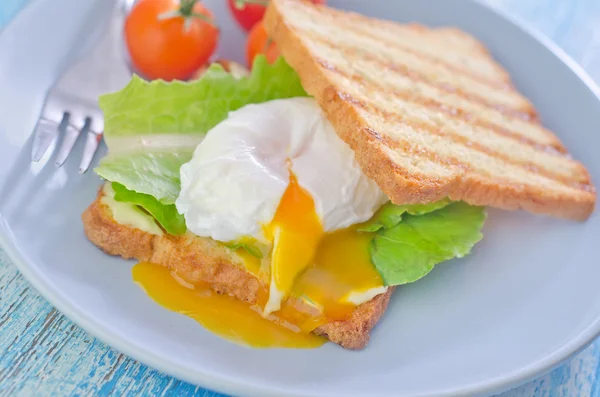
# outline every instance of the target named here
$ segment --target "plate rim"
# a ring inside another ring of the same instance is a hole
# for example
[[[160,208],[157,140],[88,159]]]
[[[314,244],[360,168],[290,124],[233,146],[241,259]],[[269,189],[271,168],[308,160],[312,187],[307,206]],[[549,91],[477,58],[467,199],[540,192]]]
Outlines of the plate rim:
[[[18,247],[6,220],[0,211],[0,246],[17,269],[39,294],[71,321],[108,346],[149,367],[173,377],[216,392],[238,395],[264,397],[268,396],[279,397],[283,394],[294,397],[304,395],[294,391],[276,389],[265,384],[261,385],[236,381],[233,377],[218,376],[205,372],[191,370],[185,366],[170,362],[146,349],[129,344],[117,334],[106,329],[91,316],[79,311],[69,300],[62,297],[52,284],[45,281],[43,274],[35,270]],[[516,369],[506,374],[458,388],[444,390],[434,396],[485,395],[499,393],[521,385],[546,373],[557,367],[587,347],[600,336],[600,312],[590,321],[589,325],[566,343],[538,360],[524,367]],[[517,16],[507,14],[496,5],[482,0],[468,0],[473,6],[487,8],[513,26],[532,38],[549,51],[573,73],[600,103],[600,87],[587,71],[550,38]],[[38,7],[39,1],[30,1],[0,30],[0,35],[21,16],[25,9]],[[325,396],[328,394],[318,393],[310,396]],[[369,396],[384,395],[369,393]],[[423,397],[431,394],[418,394]]]

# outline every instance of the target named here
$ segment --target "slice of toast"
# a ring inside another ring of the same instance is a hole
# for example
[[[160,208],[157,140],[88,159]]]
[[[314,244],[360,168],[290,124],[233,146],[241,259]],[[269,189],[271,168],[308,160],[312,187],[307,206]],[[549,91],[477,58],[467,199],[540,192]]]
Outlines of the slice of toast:
[[[100,189],[97,198],[85,211],[82,216],[85,233],[89,240],[108,254],[117,255],[127,259],[135,258],[139,261],[150,262],[166,266],[190,283],[206,283],[219,293],[228,294],[251,305],[257,303],[259,288],[269,288],[252,274],[245,269],[240,259],[235,256],[232,251],[212,239],[195,236],[186,236],[154,235],[133,227],[117,223],[113,217],[111,209],[101,201],[103,189]],[[318,326],[314,332],[347,349],[360,349],[366,347],[371,331],[386,310],[393,288],[389,288],[387,292],[377,296],[369,302],[359,305],[345,321],[335,321]],[[284,304],[306,311],[311,310],[303,301],[289,298]]]
[[[430,202],[447,197],[473,204],[512,210],[520,209],[575,220],[585,220],[595,208],[596,191],[584,166],[570,157],[560,140],[539,122],[532,104],[513,87],[507,72],[495,62],[482,44],[468,34],[452,28],[432,29],[414,24],[404,25],[320,6],[301,0],[272,0],[265,16],[265,27],[286,60],[299,75],[304,89],[318,101],[341,138],[351,146],[362,169],[397,204]]]

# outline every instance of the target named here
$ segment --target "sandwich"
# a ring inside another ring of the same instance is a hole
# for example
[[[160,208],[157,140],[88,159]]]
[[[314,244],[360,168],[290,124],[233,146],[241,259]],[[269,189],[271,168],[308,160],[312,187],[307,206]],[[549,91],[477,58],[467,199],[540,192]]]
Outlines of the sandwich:
[[[384,314],[394,289],[425,277],[438,264],[468,255],[481,238],[487,207],[530,212],[582,222],[594,211],[596,193],[585,166],[572,158],[557,136],[542,125],[532,104],[513,85],[508,74],[475,38],[457,29],[393,23],[298,0],[271,0],[263,23],[282,54],[272,65],[263,57],[257,57],[248,76],[233,76],[216,63],[210,66],[196,82],[145,81],[135,76],[123,90],[98,98],[105,118],[105,140],[109,152],[94,170],[104,180],[95,200],[81,216],[88,240],[109,254],[135,259],[134,278],[160,303],[193,316],[208,328],[233,341],[257,346],[314,347],[328,340],[350,350],[366,347],[373,329]],[[196,309],[178,304],[190,298],[204,301]]]

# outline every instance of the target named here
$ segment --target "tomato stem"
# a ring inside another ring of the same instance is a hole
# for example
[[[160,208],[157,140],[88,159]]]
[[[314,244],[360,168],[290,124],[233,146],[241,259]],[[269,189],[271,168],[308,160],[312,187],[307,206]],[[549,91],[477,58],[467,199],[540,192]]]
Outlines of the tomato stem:
[[[209,17],[203,14],[193,12],[189,15],[192,17],[200,19],[211,24],[213,24],[213,20]]]
[[[181,0],[179,11],[180,15],[184,17],[188,17],[192,16],[194,6],[197,1],[198,0]]]
[[[213,20],[209,16],[194,12],[193,9],[195,5],[198,0],[181,0],[179,9],[177,10],[168,11],[158,15],[158,20],[163,20],[172,18],[181,17],[184,19],[184,29],[186,32],[189,31],[192,22],[192,18],[197,18],[202,20],[216,27]]]

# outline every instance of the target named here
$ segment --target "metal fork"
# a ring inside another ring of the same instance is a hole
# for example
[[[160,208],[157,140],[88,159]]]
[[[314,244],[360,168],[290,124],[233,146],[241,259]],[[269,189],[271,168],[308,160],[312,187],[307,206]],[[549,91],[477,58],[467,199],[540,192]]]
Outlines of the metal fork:
[[[100,41],[90,53],[69,67],[53,85],[47,94],[41,114],[34,131],[32,150],[32,161],[37,162],[43,157],[52,143],[62,135],[63,139],[55,160],[56,166],[61,166],[67,159],[80,135],[87,135],[79,170],[81,174],[87,171],[102,139],[104,124],[102,114],[97,104],[98,95],[124,88],[132,74],[125,58],[122,35],[124,19],[136,0],[117,0],[111,16],[110,23]]]

